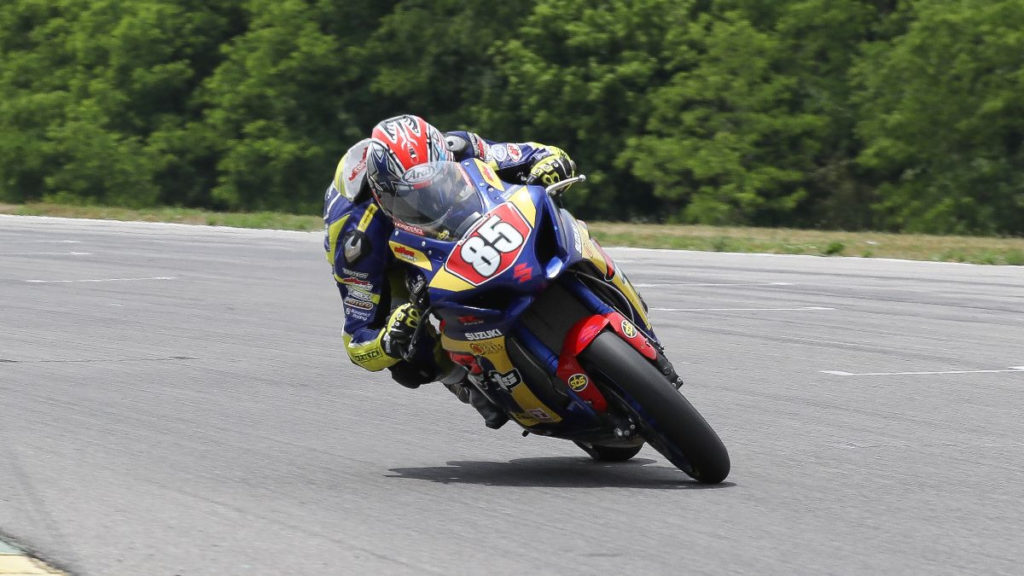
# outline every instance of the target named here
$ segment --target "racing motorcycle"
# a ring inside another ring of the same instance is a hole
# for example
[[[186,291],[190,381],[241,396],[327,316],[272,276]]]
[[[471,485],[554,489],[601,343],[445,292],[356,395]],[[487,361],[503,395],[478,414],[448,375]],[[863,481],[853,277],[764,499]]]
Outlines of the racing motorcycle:
[[[679,390],[682,384],[652,328],[646,304],[618,266],[589,234],[587,226],[561,206],[560,195],[568,186],[586,179],[581,175],[546,187],[503,182],[486,162],[471,158],[461,162],[434,162],[413,167],[397,182],[388,207],[396,228],[389,242],[391,251],[409,270],[407,283],[414,303],[425,320],[413,337],[415,343],[427,329],[439,332],[441,346],[481,392],[524,429],[522,433],[569,439],[598,461],[626,461],[638,453],[645,441],[686,474],[702,483],[720,483],[730,472],[729,454],[719,437]]]

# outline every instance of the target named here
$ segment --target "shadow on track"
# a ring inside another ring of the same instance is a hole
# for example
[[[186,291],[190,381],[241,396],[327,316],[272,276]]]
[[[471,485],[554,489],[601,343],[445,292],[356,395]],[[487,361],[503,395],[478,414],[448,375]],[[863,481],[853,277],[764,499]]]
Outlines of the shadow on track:
[[[666,466],[649,466],[654,460],[638,458],[622,463],[604,463],[592,461],[588,458],[564,457],[546,457],[511,460],[507,462],[481,461],[448,461],[444,467],[394,468],[385,477],[424,480],[446,484],[455,483],[513,487],[618,488],[667,489],[715,489],[735,486],[728,482],[716,485],[706,485],[697,483],[675,468]]]

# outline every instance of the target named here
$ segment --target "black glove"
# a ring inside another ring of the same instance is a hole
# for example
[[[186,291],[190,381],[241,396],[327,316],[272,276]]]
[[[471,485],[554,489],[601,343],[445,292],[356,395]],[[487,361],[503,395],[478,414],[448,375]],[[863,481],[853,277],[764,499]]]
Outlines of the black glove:
[[[384,329],[385,333],[382,338],[381,343],[384,353],[393,358],[404,360],[409,351],[413,334],[415,333],[420,321],[420,311],[411,304],[407,303],[395,308],[392,312]]]
[[[530,185],[538,185],[549,186],[558,182],[576,175],[576,167],[574,162],[563,152],[560,154],[555,154],[545,157],[533,165],[527,178],[526,183]]]

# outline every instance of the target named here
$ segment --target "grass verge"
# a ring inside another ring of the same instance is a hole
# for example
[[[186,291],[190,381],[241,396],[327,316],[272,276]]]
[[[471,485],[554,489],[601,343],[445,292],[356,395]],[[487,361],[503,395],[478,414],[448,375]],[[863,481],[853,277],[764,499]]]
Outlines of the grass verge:
[[[891,258],[1004,265],[1024,265],[1024,238],[973,237],[759,228],[591,222],[590,230],[604,245],[728,252],[745,252]],[[111,207],[57,205],[37,203],[21,205],[0,205],[0,213],[7,214],[105,219],[129,221],[153,221],[251,228],[265,228],[308,231],[322,229],[321,217],[267,212],[251,213],[223,213],[181,208],[162,208],[139,210]]]

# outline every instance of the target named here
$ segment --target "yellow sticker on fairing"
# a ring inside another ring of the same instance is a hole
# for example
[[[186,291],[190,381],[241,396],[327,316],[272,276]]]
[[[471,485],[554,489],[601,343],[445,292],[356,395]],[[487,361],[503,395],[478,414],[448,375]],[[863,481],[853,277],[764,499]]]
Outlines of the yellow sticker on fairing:
[[[475,164],[480,173],[487,184],[500,191],[504,191],[504,185],[490,166],[478,159],[474,159]]]
[[[415,265],[431,272],[432,268],[431,262],[423,252],[392,240],[388,242],[390,248],[395,257],[401,260]]]
[[[524,217],[531,228],[535,227],[536,213],[536,208],[531,197],[528,188],[522,187],[508,199],[508,202],[514,205]]]
[[[581,233],[583,241],[582,255],[587,261],[591,262],[604,279],[611,282],[629,301],[636,310],[645,328],[650,329],[651,324],[638,293],[621,270],[600,247],[596,240],[590,237],[585,223],[577,220],[577,230]]]
[[[476,288],[471,284],[449,272],[442,266],[431,280],[429,286],[434,289],[449,290],[447,291],[458,292]]]

